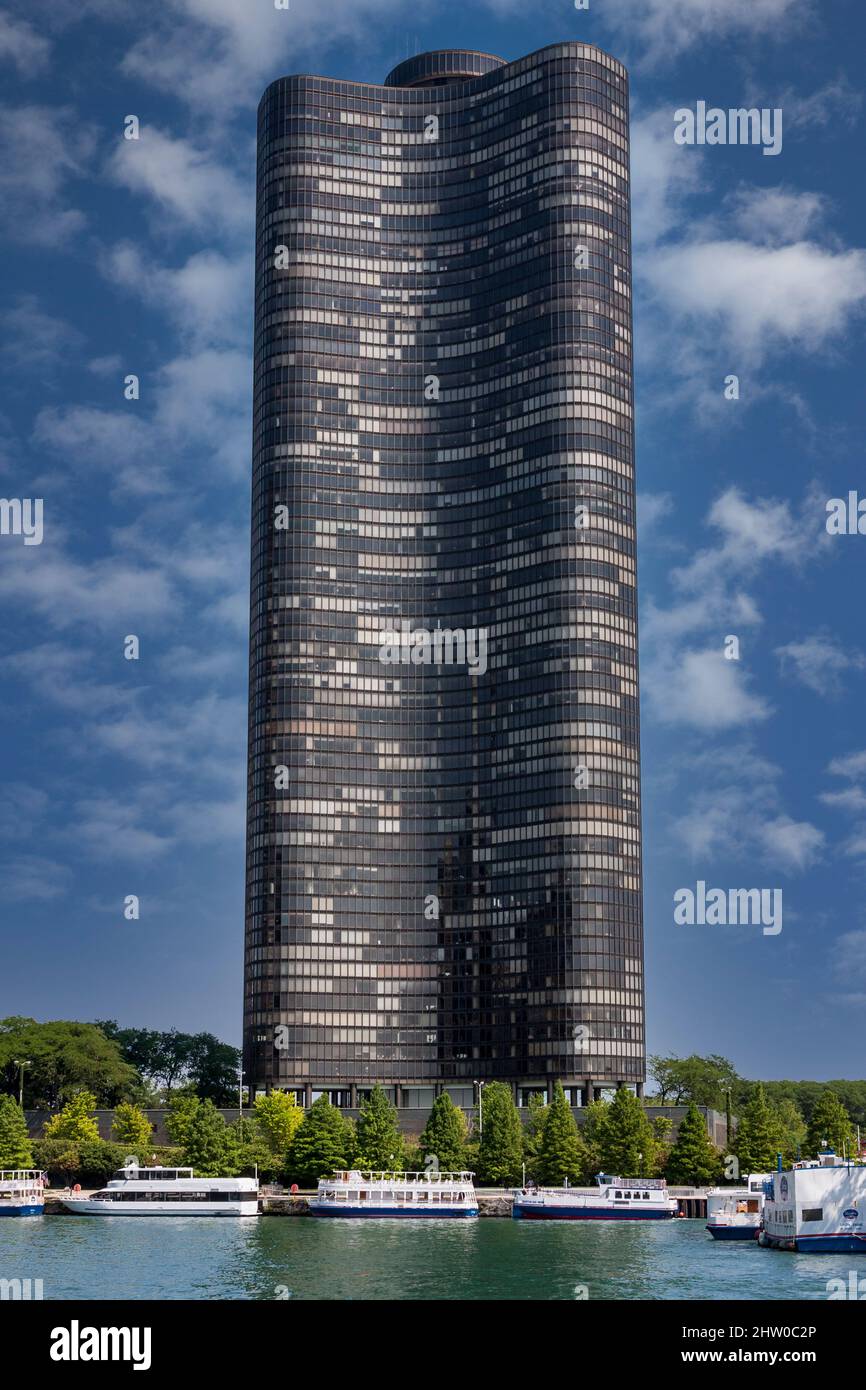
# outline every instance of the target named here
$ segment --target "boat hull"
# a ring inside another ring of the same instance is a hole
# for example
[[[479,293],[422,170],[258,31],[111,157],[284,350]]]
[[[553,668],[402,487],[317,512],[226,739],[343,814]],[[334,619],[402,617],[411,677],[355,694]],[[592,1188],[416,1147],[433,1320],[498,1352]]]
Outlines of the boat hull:
[[[572,1220],[646,1221],[671,1219],[677,1214],[673,1211],[625,1211],[591,1206],[581,1207],[527,1207],[515,1202],[512,1213],[513,1219],[524,1220]]]
[[[714,1239],[722,1241],[753,1241],[758,1237],[759,1229],[758,1225],[750,1226],[728,1226],[707,1224],[706,1229]]]
[[[413,1219],[432,1220],[473,1218],[478,1216],[478,1209],[473,1207],[456,1209],[440,1208],[425,1210],[403,1207],[348,1206],[347,1204],[334,1205],[311,1202],[310,1207],[311,1214],[318,1217],[350,1219]]]
[[[759,1242],[764,1247],[793,1252],[806,1253],[843,1253],[866,1254],[866,1234],[859,1234],[851,1232],[827,1233],[810,1236],[779,1237],[763,1232]]]
[[[44,1204],[24,1204],[18,1205],[4,1204],[0,1206],[0,1218],[5,1217],[16,1217],[39,1216],[44,1214]]]
[[[140,1204],[127,1201],[115,1204],[106,1201],[78,1200],[62,1200],[61,1205],[67,1213],[80,1216],[113,1217],[249,1217],[258,1215],[258,1201],[225,1204],[192,1203],[174,1202],[159,1210],[157,1203],[149,1202]]]

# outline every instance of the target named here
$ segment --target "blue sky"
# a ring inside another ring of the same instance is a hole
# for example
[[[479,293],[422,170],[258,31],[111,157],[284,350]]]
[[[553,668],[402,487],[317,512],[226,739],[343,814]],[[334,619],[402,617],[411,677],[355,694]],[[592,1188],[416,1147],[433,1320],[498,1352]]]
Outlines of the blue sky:
[[[512,59],[552,42],[585,37],[629,64],[632,89],[647,968],[650,1051],[722,1052],[753,1077],[862,1076],[866,965],[866,646],[862,602],[866,537],[826,535],[825,501],[866,486],[863,464],[864,108],[857,84],[866,26],[859,0],[592,0],[586,12],[569,0],[294,0],[279,13],[271,0],[78,0],[40,6],[9,0],[0,9],[0,229],[4,264],[0,489],[5,497],[44,498],[44,543],[0,536],[0,712],[2,724],[0,1015],[116,1019],[240,1038],[255,112],[262,88],[281,74],[308,70],[375,82],[410,51],[467,45]],[[783,150],[674,144],[674,110],[697,103],[783,109]],[[673,892],[701,880],[711,887],[782,889],[784,929],[674,925]],[[140,117],[141,141],[122,140],[128,114]],[[123,400],[127,374],[141,377],[140,401]],[[141,897],[140,921],[123,919],[126,895]],[[126,635],[140,637],[140,660],[123,659]],[[724,660],[725,636],[739,637],[740,661]],[[725,400],[724,378],[739,376],[740,400]]]

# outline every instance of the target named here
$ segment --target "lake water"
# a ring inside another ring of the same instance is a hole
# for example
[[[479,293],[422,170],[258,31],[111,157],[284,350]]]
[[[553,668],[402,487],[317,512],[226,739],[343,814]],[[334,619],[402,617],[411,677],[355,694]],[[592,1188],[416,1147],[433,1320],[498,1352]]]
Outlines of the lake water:
[[[576,1298],[629,1300],[714,1299],[826,1300],[828,1279],[856,1271],[866,1293],[866,1262],[854,1256],[802,1255],[760,1249],[756,1243],[714,1243],[699,1220],[638,1223],[523,1223],[501,1218],[459,1222],[359,1222],[270,1216],[248,1219],[50,1217],[0,1221],[0,1278],[42,1279],[45,1300],[159,1299],[330,1300],[439,1299],[572,1300]]]

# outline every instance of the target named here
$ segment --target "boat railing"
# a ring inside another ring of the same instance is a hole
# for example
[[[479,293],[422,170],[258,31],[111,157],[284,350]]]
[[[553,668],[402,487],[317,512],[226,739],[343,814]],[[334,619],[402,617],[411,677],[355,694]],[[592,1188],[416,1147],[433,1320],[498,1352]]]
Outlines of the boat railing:
[[[665,1178],[641,1178],[612,1176],[599,1173],[595,1179],[599,1186],[648,1190],[665,1190],[668,1186]]]
[[[392,1187],[396,1185],[443,1184],[452,1185],[456,1183],[471,1184],[474,1175],[472,1171],[452,1172],[436,1171],[414,1172],[404,1171],[348,1170],[338,1170],[329,1178],[321,1181],[371,1185],[385,1185]]]
[[[41,1170],[0,1170],[0,1181],[11,1182],[34,1183],[40,1183],[45,1175]]]

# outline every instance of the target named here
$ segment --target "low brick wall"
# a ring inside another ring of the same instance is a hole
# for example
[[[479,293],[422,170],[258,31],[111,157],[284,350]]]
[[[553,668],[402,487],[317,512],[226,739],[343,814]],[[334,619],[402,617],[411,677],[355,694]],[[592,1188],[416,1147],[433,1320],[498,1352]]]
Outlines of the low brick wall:
[[[417,1138],[423,1131],[429,1113],[427,1109],[401,1108],[398,1112],[398,1121],[401,1132],[409,1138]],[[704,1107],[699,1107],[706,1120],[708,1134],[718,1148],[723,1149],[726,1144],[726,1127],[724,1114]],[[651,1121],[655,1116],[665,1116],[672,1121],[671,1139],[675,1138],[687,1110],[686,1106],[646,1106],[646,1112]],[[154,1127],[152,1143],[157,1146],[172,1144],[165,1126],[167,1109],[146,1109],[144,1113]],[[31,1138],[40,1138],[51,1113],[31,1110],[24,1113]],[[114,1110],[96,1110],[94,1115],[101,1139],[112,1140],[111,1130],[114,1114]],[[237,1108],[220,1110],[227,1123],[232,1123],[239,1117]],[[586,1118],[585,1110],[578,1108],[572,1111],[579,1126]],[[343,1109],[342,1114],[355,1119],[359,1116],[359,1110]],[[520,1113],[525,1122],[529,1113],[525,1107]],[[252,1112],[244,1111],[244,1118],[249,1117]]]

